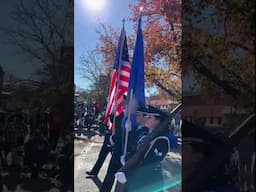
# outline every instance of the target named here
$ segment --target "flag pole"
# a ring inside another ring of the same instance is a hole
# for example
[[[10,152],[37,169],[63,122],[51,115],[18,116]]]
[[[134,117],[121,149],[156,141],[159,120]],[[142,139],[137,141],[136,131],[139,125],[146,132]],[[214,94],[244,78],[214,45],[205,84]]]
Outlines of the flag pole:
[[[124,156],[126,155],[127,151],[128,140],[129,136],[129,132],[131,129],[131,107],[133,100],[133,90],[132,88],[129,96],[129,98],[130,102],[129,100],[128,111],[128,117],[127,119],[129,127],[125,129],[126,133],[125,131],[125,141],[124,152]]]
[[[125,142],[124,150],[124,154],[123,155],[125,156],[127,152],[127,148],[129,136],[129,131],[132,129],[131,124],[131,108],[133,107],[131,107],[133,100],[133,90],[132,88],[129,96],[128,114],[128,119],[127,117],[129,128],[130,129],[126,129]],[[141,19],[143,14],[143,8],[140,8],[140,12],[139,23]]]
[[[124,23],[125,25],[125,19],[122,19],[123,25],[122,24],[121,41],[120,49],[119,60],[118,73],[117,84],[115,93],[114,98],[114,111],[113,126],[115,126],[115,123],[116,119],[117,103],[117,98],[120,82],[120,73],[122,64],[121,63],[122,61],[123,49],[125,37],[126,33],[125,35]],[[114,128],[112,132],[113,135],[115,132],[115,127]]]

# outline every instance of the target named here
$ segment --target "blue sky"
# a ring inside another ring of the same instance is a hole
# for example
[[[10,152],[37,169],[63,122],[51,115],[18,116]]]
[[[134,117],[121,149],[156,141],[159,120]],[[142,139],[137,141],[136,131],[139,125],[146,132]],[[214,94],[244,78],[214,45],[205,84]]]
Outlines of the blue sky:
[[[96,29],[99,23],[99,20],[115,28],[120,29],[122,25],[122,19],[125,18],[126,19],[130,16],[131,12],[129,8],[129,3],[137,3],[139,0],[75,0],[74,13],[74,41],[75,55],[74,59],[75,69],[74,80],[77,85],[82,88],[88,88],[88,82],[86,82],[86,79],[81,78],[81,76],[76,69],[79,67],[80,58],[85,55],[86,51],[94,49],[98,40]],[[19,51],[13,46],[6,41],[6,34],[0,32],[0,46],[1,50],[0,55],[0,64],[6,72],[13,74],[18,77],[23,78],[35,78],[35,80],[37,76],[34,72],[40,67],[33,62],[31,62],[31,58],[28,58],[21,54],[17,55]],[[13,24],[10,16],[12,9],[18,0],[11,1],[5,1],[1,3],[0,20],[3,23],[5,23],[5,27],[10,26]],[[86,2],[96,2],[101,1],[106,2],[103,10],[99,12],[94,12],[87,6]],[[134,22],[126,21],[125,26],[127,35],[134,34],[134,28],[133,30]],[[132,50],[128,51],[131,55]]]
[[[121,28],[122,24],[122,19],[125,18],[125,19],[129,17],[131,13],[129,9],[129,3],[136,3],[136,1],[128,0],[96,0],[99,1],[104,1],[105,5],[102,11],[97,11],[99,12],[94,11],[87,5],[86,1],[94,2],[91,0],[76,0],[75,2],[74,11],[75,15],[74,20],[74,34],[75,40],[74,38],[75,48],[75,72],[74,76],[75,78],[75,82],[79,87],[84,88],[88,88],[88,82],[86,82],[86,79],[82,78],[77,69],[79,65],[81,57],[89,50],[94,49],[98,40],[98,36],[96,32],[96,28],[98,27],[99,21],[103,22],[115,28]],[[126,21],[125,26],[127,34],[128,35],[133,33],[133,23]]]

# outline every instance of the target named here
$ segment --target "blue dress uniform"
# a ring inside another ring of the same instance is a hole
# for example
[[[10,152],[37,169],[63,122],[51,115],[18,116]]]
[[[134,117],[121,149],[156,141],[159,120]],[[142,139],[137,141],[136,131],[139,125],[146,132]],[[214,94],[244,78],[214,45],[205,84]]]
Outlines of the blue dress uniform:
[[[161,162],[164,158],[170,149],[177,146],[177,137],[173,136],[168,133],[168,129],[166,129],[166,132],[159,135],[152,140],[149,147],[144,155],[143,159],[135,169],[127,171],[126,176],[127,180],[124,191],[127,192],[144,192],[159,191],[163,185],[163,178],[162,173]],[[148,133],[143,134],[139,137],[137,145],[137,149],[139,149],[141,144],[142,144]],[[155,112],[156,115],[156,111]]]
[[[86,172],[88,175],[93,176],[97,176],[107,156],[107,155],[111,152],[112,148],[110,144],[109,140],[111,136],[111,132],[110,131],[106,131],[103,144],[102,146],[96,162],[94,166],[91,171]]]
[[[100,192],[110,192],[114,183],[114,179],[115,179],[114,175],[118,170],[118,169],[122,167],[122,165],[120,161],[120,157],[122,154],[122,144],[121,146],[122,140],[121,141],[122,135],[122,130],[121,128],[123,121],[124,114],[122,112],[122,114],[116,117],[115,132],[115,134],[113,138],[114,140],[114,145],[112,149],[112,156],[108,167],[107,172],[100,188]]]
[[[128,192],[146,192],[155,191],[163,186],[163,179],[162,175],[161,162],[164,158],[172,146],[173,147],[177,146],[177,141],[175,138],[171,137],[173,139],[170,139],[168,134],[162,134],[157,137],[153,140],[151,142],[150,146],[144,156],[144,157],[143,161],[141,161],[138,167],[130,172],[126,173],[127,178],[127,182],[125,187],[125,191]],[[139,148],[140,143],[143,142],[143,138],[147,135],[143,135],[140,139],[138,145]]]
[[[128,141],[126,157],[126,161],[134,154],[136,153],[137,149],[138,142],[141,137],[145,135],[149,132],[149,129],[143,125],[137,123],[136,127],[137,128],[129,133],[129,137]],[[137,114],[142,114],[144,117],[147,113],[147,108],[143,107],[144,106],[139,106],[137,110]]]
[[[136,153],[139,140],[149,132],[149,129],[146,127],[142,125],[138,125],[136,130],[130,133],[129,132],[129,136],[127,148],[127,152],[125,158],[126,162],[128,160]]]
[[[104,141],[99,154],[96,162],[94,166],[91,171],[86,171],[87,175],[93,176],[97,176],[106,158],[108,154],[112,152],[112,145],[113,145],[110,141],[111,136],[112,138],[112,132],[109,131],[111,130],[106,130],[105,133]],[[114,115],[112,114],[111,113],[110,118],[111,123],[113,123]]]

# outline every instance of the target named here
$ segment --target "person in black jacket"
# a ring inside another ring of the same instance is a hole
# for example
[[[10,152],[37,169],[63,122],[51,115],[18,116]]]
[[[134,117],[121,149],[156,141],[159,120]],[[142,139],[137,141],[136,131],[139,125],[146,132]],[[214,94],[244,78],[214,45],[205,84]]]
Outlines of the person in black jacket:
[[[113,185],[114,181],[114,175],[118,169],[122,166],[122,159],[123,151],[122,144],[123,140],[122,133],[123,135],[122,129],[125,125],[125,121],[126,121],[123,117],[123,113],[122,116],[118,117],[115,132],[116,133],[110,136],[111,143],[114,143],[112,156],[107,174],[103,182],[102,186],[101,191],[108,192],[110,191]],[[124,162],[131,157],[136,150],[136,148],[137,142],[140,136],[145,134],[149,131],[147,127],[144,126],[145,120],[145,116],[147,113],[147,109],[139,104],[137,111],[136,112],[136,128],[135,130],[130,132],[129,135],[127,154],[128,155],[124,156],[123,162]]]
[[[122,128],[124,113],[123,113],[115,118],[115,134],[113,138],[115,138],[114,140],[114,144],[112,150],[112,155],[107,171],[106,175],[100,188],[100,192],[110,192],[112,188],[114,181],[115,178],[114,175],[116,172],[122,165],[120,161],[120,158],[122,154]]]
[[[112,146],[110,142],[110,139],[111,133],[108,129],[105,133],[103,145],[102,146],[96,162],[91,170],[92,171],[87,171],[86,174],[92,176],[97,176],[107,156],[112,150]]]
[[[121,114],[121,117],[116,118],[116,123],[115,127],[118,129],[116,133],[113,133],[112,130],[108,129],[104,132],[104,139],[103,144],[102,146],[96,162],[91,170],[92,171],[86,171],[86,174],[93,177],[97,176],[108,154],[112,152],[114,144],[117,145],[117,143],[120,138],[117,138],[121,136],[121,123],[123,116],[123,114]],[[110,116],[110,121],[113,125],[114,118],[114,116],[113,112]],[[123,97],[123,103],[125,104],[127,96],[125,94]],[[115,146],[115,155],[117,155],[117,149]],[[108,186],[112,185],[111,182],[108,182]],[[101,130],[103,130],[102,128],[101,126]],[[103,124],[102,126],[104,126]]]

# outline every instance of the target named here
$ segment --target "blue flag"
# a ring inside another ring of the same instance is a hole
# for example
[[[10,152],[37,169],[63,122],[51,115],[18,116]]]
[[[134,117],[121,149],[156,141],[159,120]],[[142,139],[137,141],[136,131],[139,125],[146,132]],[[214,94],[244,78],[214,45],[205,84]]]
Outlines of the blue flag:
[[[144,81],[145,83],[144,74],[144,49],[143,36],[141,26],[141,18],[139,18],[138,29],[136,42],[135,47],[132,64],[130,78],[128,89],[128,97],[129,101],[135,101],[136,103],[141,105],[145,107],[146,104],[145,99],[145,88]],[[133,98],[129,98],[132,90],[133,90]],[[135,109],[136,110],[137,110],[136,105],[135,105],[133,109],[133,113]]]
[[[136,119],[136,112],[139,104],[140,105],[144,107],[145,107],[146,103],[145,98],[145,87],[144,82],[145,84],[144,71],[144,50],[143,35],[141,27],[141,18],[139,18],[137,36],[136,41],[131,69],[129,84],[128,89],[128,105],[125,112],[126,114],[124,118],[123,127],[123,141],[126,142],[125,138],[125,134],[126,130],[125,127],[125,123],[128,117],[129,112],[130,114],[131,128],[131,132],[135,130],[137,126]],[[123,143],[123,149],[125,148]]]
[[[137,126],[136,125],[136,111],[138,107],[138,105],[145,107],[146,103],[145,98],[145,88],[144,81],[145,83],[144,72],[144,50],[143,35],[141,27],[141,18],[139,18],[137,36],[136,41],[131,68],[130,77],[128,88],[128,105],[126,108],[126,119],[128,116],[129,110],[130,112],[130,116],[132,132]]]

